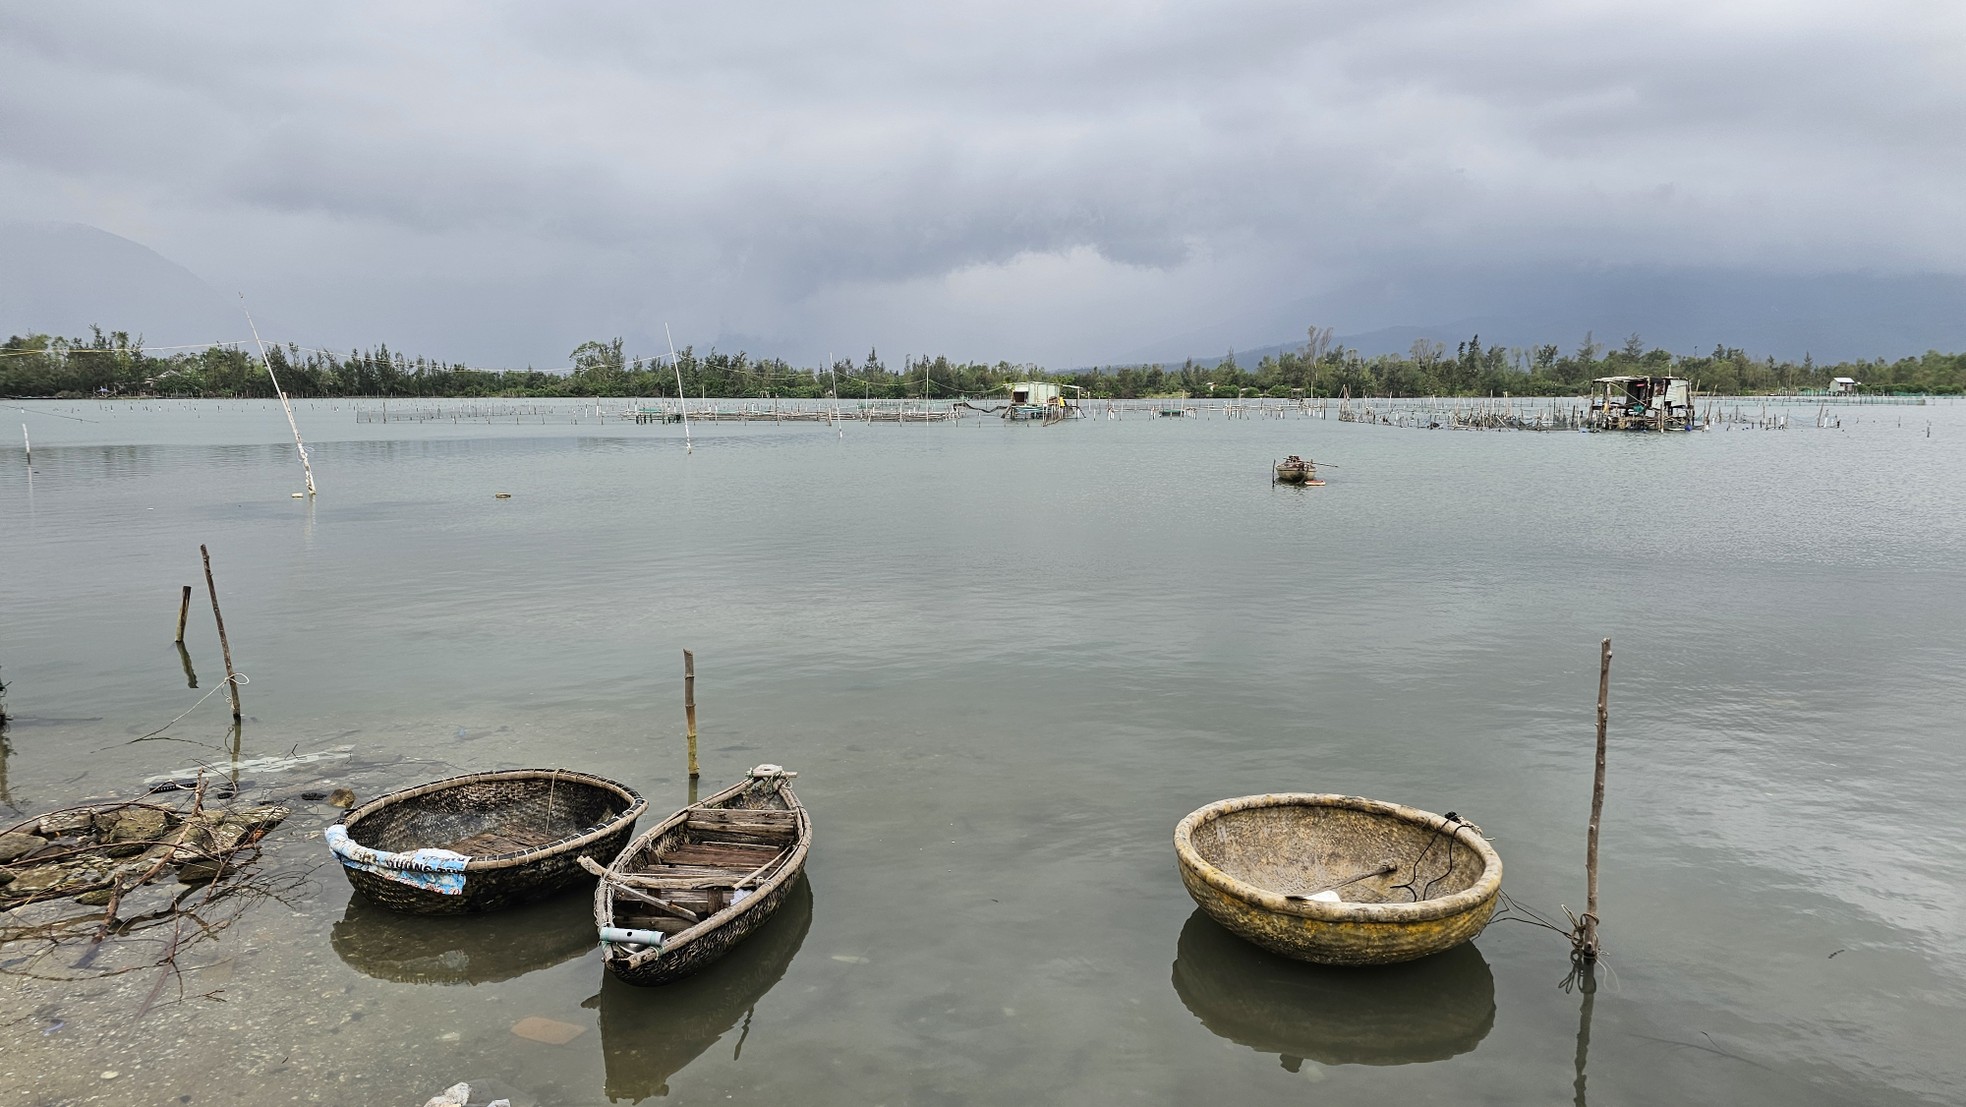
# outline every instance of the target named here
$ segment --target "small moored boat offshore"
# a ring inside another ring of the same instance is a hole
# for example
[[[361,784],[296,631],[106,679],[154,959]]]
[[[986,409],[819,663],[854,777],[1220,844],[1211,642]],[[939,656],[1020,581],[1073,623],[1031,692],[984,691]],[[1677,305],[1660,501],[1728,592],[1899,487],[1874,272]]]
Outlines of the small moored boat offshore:
[[[1274,482],[1316,487],[1325,483],[1317,477],[1315,463],[1293,454],[1282,461],[1273,464],[1273,478]]]
[[[413,914],[456,914],[494,909],[539,899],[589,878],[580,859],[613,856],[630,837],[647,803],[637,792],[617,782],[567,769],[480,772],[444,779],[385,795],[349,810],[324,835],[356,891],[381,906]]]
[[[1219,801],[1193,812],[1176,825],[1174,841],[1182,881],[1197,904],[1219,924],[1256,945],[1288,957],[1325,964],[1366,965],[1410,960],[1449,949],[1479,935],[1495,909],[1503,871],[1499,857],[1474,825],[1457,817],[1354,796],[1300,793],[1257,795]]]
[[[629,984],[658,985],[687,975],[716,960],[767,920],[789,893],[807,858],[813,833],[809,816],[789,785],[795,774],[769,763],[752,769],[743,781],[679,811],[637,837],[604,869],[590,862],[587,867],[601,877],[594,899],[594,916],[609,971]]]

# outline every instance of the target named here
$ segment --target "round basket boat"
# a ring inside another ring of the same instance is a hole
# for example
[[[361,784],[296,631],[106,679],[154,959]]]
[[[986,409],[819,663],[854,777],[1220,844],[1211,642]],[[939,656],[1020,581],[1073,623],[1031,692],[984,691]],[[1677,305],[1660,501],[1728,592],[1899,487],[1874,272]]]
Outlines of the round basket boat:
[[[1494,911],[1503,873],[1499,857],[1473,824],[1409,807],[1355,796],[1301,793],[1256,795],[1220,801],[1191,813],[1176,826],[1174,840],[1181,877],[1191,896],[1216,922],[1254,944],[1287,957],[1324,964],[1363,965],[1408,961],[1452,948],[1478,935]]]
[[[392,793],[353,808],[325,832],[328,842],[356,891],[381,906],[413,914],[458,914],[504,907],[539,899],[593,878],[579,863],[583,856],[605,866],[626,843],[647,803],[637,792],[612,780],[568,770],[509,770],[452,777]]]

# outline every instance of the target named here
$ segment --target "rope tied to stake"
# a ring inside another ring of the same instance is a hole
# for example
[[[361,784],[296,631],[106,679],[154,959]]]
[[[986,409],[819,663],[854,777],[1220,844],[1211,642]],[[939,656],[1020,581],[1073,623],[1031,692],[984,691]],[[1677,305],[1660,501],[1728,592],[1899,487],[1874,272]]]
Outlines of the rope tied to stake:
[[[219,690],[233,684],[243,685],[251,683],[245,673],[235,672],[216,684],[189,708],[156,730],[131,740],[131,743],[143,741],[157,736],[194,711]]]

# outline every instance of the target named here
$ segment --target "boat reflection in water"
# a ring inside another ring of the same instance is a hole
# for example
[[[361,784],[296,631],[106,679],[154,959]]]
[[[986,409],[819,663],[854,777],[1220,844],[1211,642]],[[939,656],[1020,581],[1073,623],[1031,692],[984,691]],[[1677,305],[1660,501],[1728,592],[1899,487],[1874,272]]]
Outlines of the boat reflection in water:
[[[370,977],[395,982],[421,984],[485,984],[511,979],[574,959],[598,945],[588,894],[570,892],[545,901],[477,916],[411,916],[377,906],[358,895],[352,896],[342,919],[333,925],[330,944],[345,963]]]
[[[1273,955],[1232,935],[1198,909],[1183,927],[1172,972],[1173,985],[1185,1006],[1213,1033],[1262,1053],[1280,1055],[1283,1067],[1295,1073],[1305,1058],[1324,1065],[1393,1065],[1444,1060],[1474,1049],[1492,1029],[1495,1015],[1494,985],[1490,967],[1472,942],[1416,961],[1367,968],[1318,966]]]
[[[597,1009],[605,1066],[605,1093],[611,1102],[643,1100],[669,1094],[668,1081],[742,1023],[744,1027],[732,1045],[733,1057],[740,1056],[754,1006],[782,977],[804,941],[812,919],[812,892],[807,878],[802,874],[773,917],[727,954],[697,974],[657,987],[637,987],[605,973],[600,992],[582,1004]]]

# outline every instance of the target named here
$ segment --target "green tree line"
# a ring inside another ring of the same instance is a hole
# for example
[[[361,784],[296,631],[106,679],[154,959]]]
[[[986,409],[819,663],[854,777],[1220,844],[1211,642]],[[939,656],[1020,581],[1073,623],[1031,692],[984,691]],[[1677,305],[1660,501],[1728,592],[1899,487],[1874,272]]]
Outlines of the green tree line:
[[[1118,366],[1055,373],[1035,365],[908,357],[892,368],[872,349],[861,363],[845,359],[817,370],[777,359],[684,348],[674,359],[628,358],[621,338],[583,342],[570,353],[570,370],[487,370],[392,351],[385,345],[335,354],[288,345],[268,347],[266,356],[287,392],[295,397],[506,396],[521,397],[674,396],[679,382],[689,396],[819,398],[837,391],[842,398],[1000,397],[1010,382],[1035,379],[1077,386],[1085,399],[1191,396],[1365,396],[1568,395],[1582,393],[1594,377],[1626,373],[1688,377],[1701,391],[1732,395],[1827,388],[1833,377],[1854,377],[1870,392],[1966,393],[1966,354],[1932,351],[1916,357],[1822,364],[1752,357],[1739,348],[1717,346],[1707,355],[1686,356],[1649,348],[1638,334],[1611,350],[1588,335],[1574,348],[1484,346],[1477,334],[1449,351],[1444,343],[1421,339],[1404,355],[1365,355],[1331,343],[1329,328],[1312,328],[1302,349],[1272,354],[1245,368],[1232,351],[1217,364]],[[0,348],[0,395],[21,397],[170,396],[193,397],[272,397],[273,385],[256,354],[232,345],[160,355],[144,351],[141,337],[93,328],[90,337],[12,336]]]

